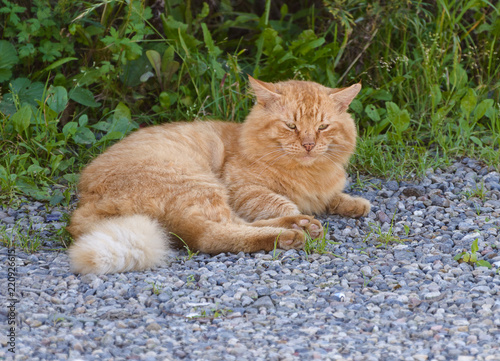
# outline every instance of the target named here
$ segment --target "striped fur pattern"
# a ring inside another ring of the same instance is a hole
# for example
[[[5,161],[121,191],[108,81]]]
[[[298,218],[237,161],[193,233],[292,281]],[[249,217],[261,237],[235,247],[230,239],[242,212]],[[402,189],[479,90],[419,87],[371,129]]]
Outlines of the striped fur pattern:
[[[359,83],[344,89],[331,89],[312,82],[298,81],[267,83],[249,77],[257,102],[243,124],[215,121],[200,121],[167,124],[141,129],[114,145],[90,163],[82,172],[79,187],[80,202],[72,217],[68,229],[75,240],[69,250],[73,272],[81,273],[109,273],[148,269],[162,265],[175,247],[182,246],[180,239],[192,249],[208,253],[270,251],[276,246],[285,249],[301,249],[304,245],[306,231],[314,237],[323,234],[322,226],[312,215],[328,212],[354,217],[366,215],[371,207],[368,201],[342,193],[346,180],[345,167],[355,148],[356,130],[353,120],[346,110],[361,88]]]

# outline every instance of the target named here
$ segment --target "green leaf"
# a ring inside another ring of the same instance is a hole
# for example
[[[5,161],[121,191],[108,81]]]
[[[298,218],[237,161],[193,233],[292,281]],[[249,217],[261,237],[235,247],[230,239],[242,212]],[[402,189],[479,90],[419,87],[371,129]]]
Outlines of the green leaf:
[[[78,128],[78,124],[76,122],[72,121],[70,122],[69,122],[63,127],[62,131],[65,137],[68,138],[74,135],[76,132]]]
[[[480,260],[476,262],[476,265],[483,267],[487,267],[489,269],[493,268],[492,267],[492,266],[488,261],[482,260]]]
[[[470,136],[470,139],[476,144],[481,147],[483,146],[483,142],[481,140],[474,136]]]
[[[88,116],[85,114],[84,114],[79,117],[78,122],[79,126],[82,127],[86,126],[88,123]]]
[[[450,75],[450,82],[455,88],[460,89],[464,87],[467,84],[468,80],[467,74],[465,70],[463,69],[461,65],[456,65],[452,71]]]
[[[381,90],[377,90],[371,94],[372,97],[377,100],[387,101],[391,101],[393,97],[392,93],[386,90],[380,89]]]
[[[469,262],[471,255],[469,253],[465,253],[463,256],[463,261],[465,262]]]
[[[441,90],[439,85],[436,84],[431,87],[431,99],[433,107],[436,108],[438,104],[442,101],[442,95]]]
[[[12,92],[18,97],[21,104],[28,103],[36,107],[38,107],[37,101],[43,101],[45,85],[40,82],[32,82],[26,78],[16,78],[10,82],[10,87]],[[5,94],[3,101],[12,101],[12,94]]]
[[[130,110],[124,103],[120,102],[119,102],[113,114],[113,122],[115,122],[122,118],[124,118],[130,121],[131,119],[131,114]]]
[[[29,166],[27,170],[27,173],[31,175],[36,175],[36,173],[45,173],[45,168],[42,167],[37,164],[33,164]]]
[[[52,155],[50,160],[50,164],[52,171],[51,175],[52,174],[59,168],[59,164],[60,164],[63,158],[63,155],[59,154],[60,155]]]
[[[477,103],[477,97],[473,89],[469,88],[467,91],[466,95],[462,98],[461,102],[461,106],[462,110],[467,118],[468,118],[474,109]]]
[[[216,57],[220,55],[222,52],[220,48],[215,45],[209,30],[208,29],[206,24],[202,22],[201,26],[202,28],[205,45],[209,53],[212,57]]]
[[[157,76],[160,80],[161,76],[161,56],[157,51],[153,50],[148,50],[147,52],[146,50],[146,55],[156,73]]]
[[[66,63],[71,61],[78,60],[78,58],[72,57],[67,57],[56,61],[42,70],[42,72],[44,72],[52,70]]]
[[[362,113],[363,109],[363,107],[361,101],[357,99],[355,99],[351,102],[350,107],[355,113],[360,114]]]
[[[50,198],[49,203],[52,206],[54,206],[61,203],[65,198],[65,197],[59,189],[55,190],[53,194]]]
[[[165,50],[165,51],[162,57],[161,71],[164,72],[166,72],[169,66],[169,63],[173,61],[174,59],[175,52],[174,47],[170,46]]]
[[[387,113],[387,117],[393,126],[396,132],[400,133],[404,131],[409,127],[410,121],[410,116],[407,110],[401,110],[395,103],[391,102],[386,102]]]
[[[473,252],[470,256],[470,262],[472,263],[476,263],[478,259],[477,253]]]
[[[492,99],[486,99],[482,101],[481,101],[474,111],[474,121],[476,121],[482,118],[488,111],[490,109],[494,107],[494,100]]]
[[[473,253],[477,252],[479,248],[478,245],[478,239],[476,238],[473,242],[471,246],[471,252]]]
[[[454,260],[457,261],[461,259],[466,253],[467,252],[462,252],[458,254],[453,257]]]
[[[70,99],[71,99],[82,105],[90,107],[98,107],[102,104],[95,102],[93,94],[87,89],[81,88],[82,87],[77,87],[73,89],[72,89],[69,94]]]
[[[95,136],[88,128],[84,127],[79,127],[73,137],[75,143],[80,144],[88,144],[93,145],[96,141]]]
[[[365,111],[366,113],[369,118],[376,122],[379,122],[381,118],[376,108],[373,104],[370,104],[365,107]]]
[[[38,200],[46,201],[50,199],[49,193],[49,189],[45,187],[41,189],[37,187],[37,185],[30,179],[26,177],[16,179],[16,186],[25,194]]]
[[[32,113],[31,108],[28,104],[26,104],[20,109],[12,116],[12,120],[14,128],[18,134],[23,132],[24,131],[29,127]]]
[[[18,58],[16,50],[14,46],[9,42],[5,40],[0,40],[0,83],[10,79],[12,75],[11,68],[18,63]]]
[[[106,132],[109,131],[111,124],[111,123],[105,121],[101,121],[93,125],[90,126],[94,129],[95,129]]]
[[[68,96],[67,92],[65,88],[61,86],[57,86],[53,88],[52,88],[49,93],[49,97],[47,102],[49,106],[49,108],[53,110],[58,113],[63,112],[66,107],[68,103]]]
[[[171,104],[170,99],[170,97],[168,93],[166,92],[162,92],[159,97],[159,100],[161,107],[165,108],[169,108]]]
[[[69,173],[64,175],[63,174],[63,178],[67,180],[70,184],[75,184],[77,183],[79,179],[79,174]]]
[[[107,141],[116,140],[122,139],[125,135],[123,132],[119,131],[110,131],[99,140],[100,143]]]

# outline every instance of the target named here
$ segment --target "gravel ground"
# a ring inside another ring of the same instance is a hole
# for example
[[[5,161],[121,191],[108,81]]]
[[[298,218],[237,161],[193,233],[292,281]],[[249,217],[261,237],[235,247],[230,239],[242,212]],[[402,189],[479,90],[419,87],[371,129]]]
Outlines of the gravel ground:
[[[464,159],[447,168],[429,171],[424,179],[411,183],[366,179],[350,187],[350,191],[372,200],[373,210],[366,218],[356,220],[332,216],[320,218],[330,224],[328,254],[289,251],[285,253],[223,254],[213,257],[202,254],[189,258],[185,251],[180,251],[177,258],[163,268],[152,271],[100,276],[71,274],[65,252],[43,250],[29,255],[16,248],[17,273],[15,277],[16,354],[9,352],[7,274],[8,249],[0,250],[2,287],[0,317],[0,359],[33,360],[382,360],[500,360],[500,173],[469,159]],[[17,210],[1,208],[0,221],[6,235],[17,221],[23,228],[32,223],[31,238],[38,234],[45,247],[54,248],[58,244],[46,240],[64,224],[64,209],[46,209],[43,204],[32,203]],[[478,239],[478,258],[491,263],[492,269],[457,262],[453,257],[463,251],[470,251],[474,239]]]

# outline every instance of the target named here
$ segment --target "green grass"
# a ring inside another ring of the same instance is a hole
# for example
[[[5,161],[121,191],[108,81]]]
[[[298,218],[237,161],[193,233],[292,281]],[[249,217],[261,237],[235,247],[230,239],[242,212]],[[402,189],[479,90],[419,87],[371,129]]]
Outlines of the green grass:
[[[19,248],[28,253],[34,253],[41,249],[43,242],[41,234],[38,230],[34,230],[31,223],[26,227],[21,226],[18,221],[13,227],[8,230],[6,225],[0,227],[0,237],[1,243],[3,243],[5,247],[10,248],[14,247]]]
[[[468,190],[466,190],[462,193],[468,198],[466,199],[474,198],[478,198],[481,200],[485,200],[487,194],[487,190],[484,185],[483,181],[479,182],[481,183],[477,183],[475,188]]]
[[[332,246],[340,244],[339,242],[332,241],[326,238],[328,234],[329,226],[328,222],[324,227],[323,237],[313,238],[306,232],[306,243],[304,247],[304,250],[307,256],[314,253],[317,254],[330,254],[340,258],[345,258],[341,256],[334,254],[331,250]]]
[[[199,251],[193,252],[195,251],[191,250],[187,243],[179,236],[176,234],[172,232],[168,232],[178,238],[181,241],[184,246],[184,247],[188,253],[188,256],[184,258],[186,259],[184,260],[190,260],[197,255],[198,255]]]
[[[401,238],[394,233],[393,224],[391,221],[391,225],[388,231],[383,231],[380,224],[372,223],[369,224],[370,230],[363,240],[366,242],[369,240],[373,240],[380,243],[375,246],[379,247],[383,246],[386,247],[391,244],[403,244],[406,240]],[[408,235],[410,230],[405,227],[405,234]]]

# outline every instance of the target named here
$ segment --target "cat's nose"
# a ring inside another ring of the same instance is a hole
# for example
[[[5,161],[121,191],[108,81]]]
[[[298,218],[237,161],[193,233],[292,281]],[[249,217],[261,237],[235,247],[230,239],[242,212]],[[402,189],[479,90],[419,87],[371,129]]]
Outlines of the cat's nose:
[[[304,143],[306,142],[302,143],[302,145],[306,150],[306,151],[310,152],[315,146],[315,143],[314,142],[310,143]]]

